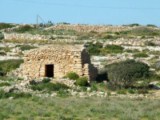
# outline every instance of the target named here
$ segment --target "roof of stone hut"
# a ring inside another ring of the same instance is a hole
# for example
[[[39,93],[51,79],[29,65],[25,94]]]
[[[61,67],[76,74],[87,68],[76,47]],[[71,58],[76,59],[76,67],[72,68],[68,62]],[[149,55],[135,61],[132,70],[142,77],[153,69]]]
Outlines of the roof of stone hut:
[[[49,50],[62,52],[65,51],[71,51],[75,52],[73,51],[78,52],[79,51],[80,52],[84,50],[84,46],[82,45],[46,45],[48,46],[44,46],[39,48],[33,49],[29,51],[26,52],[25,55],[31,55],[32,54],[44,52]]]

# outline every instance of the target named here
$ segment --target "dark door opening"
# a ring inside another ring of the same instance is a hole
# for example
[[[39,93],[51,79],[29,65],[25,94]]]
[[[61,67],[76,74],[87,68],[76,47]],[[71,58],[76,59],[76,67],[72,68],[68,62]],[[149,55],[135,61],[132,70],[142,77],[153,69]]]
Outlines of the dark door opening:
[[[54,77],[54,65],[52,64],[47,64],[49,65],[45,65],[45,77]]]

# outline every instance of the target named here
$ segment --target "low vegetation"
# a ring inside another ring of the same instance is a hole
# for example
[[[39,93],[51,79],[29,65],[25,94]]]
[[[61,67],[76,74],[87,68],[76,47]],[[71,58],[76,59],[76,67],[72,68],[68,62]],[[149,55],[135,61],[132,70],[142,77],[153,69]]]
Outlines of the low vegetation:
[[[9,72],[19,67],[22,62],[23,64],[23,60],[3,60],[5,61],[0,61],[0,73],[1,75],[5,75]]]
[[[76,85],[82,86],[86,86],[89,85],[88,80],[88,78],[86,77],[81,77],[76,80]]]
[[[73,72],[69,72],[69,73],[66,74],[68,75],[64,76],[72,80],[76,80],[80,77],[79,76],[77,73]]]
[[[37,47],[29,45],[18,45],[15,47],[19,47],[22,51],[27,50],[29,50],[37,48]]]
[[[31,85],[31,89],[34,90],[43,91],[48,92],[57,91],[66,90],[70,88],[64,84],[58,83],[51,83],[48,79],[44,79],[42,82],[38,82],[32,81],[30,83]]]
[[[131,87],[136,80],[141,78],[145,78],[148,77],[150,72],[149,71],[149,67],[148,65],[141,62],[137,62],[133,60],[126,60],[128,61],[123,61],[119,63],[114,63],[106,66],[106,71],[108,76],[109,84],[110,86],[111,84],[111,88],[122,88]]]
[[[102,43],[98,43],[98,42],[94,44],[92,43],[88,43],[87,45],[87,49],[90,55],[101,55],[114,54],[117,53],[115,54],[119,53],[122,53],[124,49],[122,46],[116,45],[107,45],[103,47],[103,44]]]
[[[15,26],[16,25],[14,25],[7,23],[0,23],[0,30],[8,28],[11,28]]]
[[[34,97],[35,96],[27,98],[11,99],[13,100],[7,99],[0,99],[0,118],[1,120],[8,119],[15,119],[19,120],[32,119],[53,119],[53,118],[57,120],[71,120],[75,119],[77,120],[81,119],[81,120],[85,119],[102,120],[108,119],[113,120],[111,119],[126,120],[144,120],[142,119],[151,120],[159,120],[160,116],[160,112],[159,105],[160,105],[159,100],[147,99],[134,99],[122,98],[124,99],[118,98],[105,98],[95,97],[83,98],[71,97],[63,98],[63,99],[59,97],[49,98],[44,98]]]
[[[0,40],[4,39],[4,36],[2,32],[0,32]]]
[[[17,93],[11,92],[6,92],[2,90],[0,90],[0,99],[4,99],[13,97],[14,99],[21,98],[28,98],[32,96],[32,95],[28,93],[18,92]]]
[[[148,56],[148,54],[143,52],[139,53],[137,53],[133,55],[135,58],[147,58]]]

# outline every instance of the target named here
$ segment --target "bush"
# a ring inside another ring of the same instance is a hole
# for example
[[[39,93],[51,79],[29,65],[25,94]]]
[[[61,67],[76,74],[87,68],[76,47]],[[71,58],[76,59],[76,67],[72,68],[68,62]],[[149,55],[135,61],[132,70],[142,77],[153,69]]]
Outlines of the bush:
[[[5,61],[0,61],[0,71],[4,73],[5,74],[6,74],[11,71],[19,67],[22,62],[23,64],[23,60],[3,60]]]
[[[58,83],[54,83],[46,82],[48,83],[42,82],[41,83],[31,84],[31,88],[32,90],[45,91],[49,92],[52,91],[56,91],[68,89],[69,87],[64,84]]]
[[[106,45],[108,46],[104,46],[106,47],[102,49],[102,53],[104,54],[109,53],[122,53],[124,49],[122,46],[114,45]]]
[[[0,34],[0,40],[4,39],[4,35],[1,31]]]
[[[140,58],[144,58],[148,57],[148,54],[144,53],[137,53],[133,55],[136,59],[138,56]]]
[[[150,27],[157,28],[157,26],[152,24],[147,24],[147,27]]]
[[[151,41],[147,41],[146,40],[145,45],[150,46],[155,46],[157,45],[153,42]]]
[[[49,78],[45,78],[41,81],[44,83],[49,83],[51,80]]]
[[[125,60],[127,61],[123,61],[119,63],[114,63],[106,66],[106,68],[108,75],[109,83],[109,87],[114,89],[119,88],[129,87],[132,86],[135,81],[136,80],[140,78],[144,78],[149,76],[149,66],[146,64],[141,62],[137,62],[134,60]]]
[[[88,84],[88,78],[86,77],[81,77],[76,80],[76,85],[83,86],[87,86]]]
[[[6,82],[2,82],[1,84],[0,82],[0,87],[6,86],[10,86],[10,83]]]
[[[15,26],[16,25],[12,25],[7,23],[0,23],[0,30],[8,28],[11,28]]]
[[[101,51],[101,48],[104,46],[100,43],[92,44],[94,43],[88,43],[87,48],[88,53],[91,55],[99,55]]]
[[[70,72],[68,73],[67,73],[66,77],[72,80],[76,80],[80,77],[79,76],[77,73],[73,72]]]
[[[3,99],[11,97],[16,98],[29,98],[33,96],[29,93],[25,93],[21,92],[17,93],[11,92],[6,92],[2,90],[0,90],[0,99]]]
[[[34,29],[32,26],[28,25],[25,25],[21,26],[17,29],[14,31],[20,33],[24,33],[30,31]]]
[[[126,89],[120,89],[122,90],[118,90],[117,93],[118,94],[127,94],[127,93]]]
[[[18,45],[15,47],[19,47],[22,51],[27,50],[38,48],[30,45]]]

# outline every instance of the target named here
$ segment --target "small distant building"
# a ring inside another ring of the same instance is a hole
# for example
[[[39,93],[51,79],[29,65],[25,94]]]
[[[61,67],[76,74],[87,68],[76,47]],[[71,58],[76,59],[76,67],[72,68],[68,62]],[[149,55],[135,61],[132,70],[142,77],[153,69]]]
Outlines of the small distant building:
[[[21,66],[21,71],[23,76],[26,76],[34,79],[35,78],[46,77],[61,78],[65,76],[68,72],[75,72],[80,76],[85,76],[89,78],[89,80],[93,80],[96,78],[97,74],[97,69],[91,64],[90,57],[88,53],[82,45],[49,45],[51,46],[46,46],[44,47],[31,50],[26,53],[24,58],[24,62]]]

